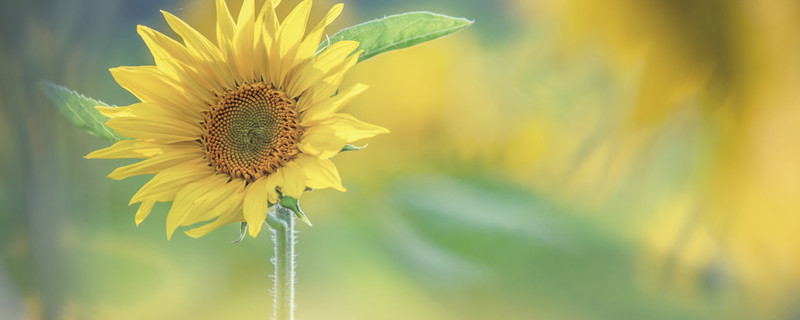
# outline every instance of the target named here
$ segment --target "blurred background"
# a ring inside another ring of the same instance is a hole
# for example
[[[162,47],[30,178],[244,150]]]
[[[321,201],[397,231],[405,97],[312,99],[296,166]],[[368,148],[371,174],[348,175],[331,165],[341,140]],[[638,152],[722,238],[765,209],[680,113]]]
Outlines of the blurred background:
[[[800,4],[796,1],[523,0],[483,1],[350,1],[328,32],[381,16],[415,10],[427,10],[476,20],[472,28],[430,43],[376,57],[359,65],[347,76],[345,87],[360,81],[371,87],[345,110],[361,119],[389,128],[393,133],[368,140],[369,148],[335,158],[348,193],[324,190],[304,194],[301,203],[315,227],[300,226],[297,319],[800,319],[800,95],[796,95],[800,79]],[[239,227],[231,224],[197,240],[181,234],[167,242],[163,226],[168,205],[159,205],[148,220],[136,228],[128,200],[149,176],[116,181],[104,177],[114,168],[133,161],[87,160],[81,156],[110,144],[70,125],[46,99],[35,83],[47,79],[111,104],[126,105],[137,100],[113,81],[109,67],[154,63],[135,29],[140,23],[174,36],[158,12],[160,8],[180,16],[213,39],[214,1],[37,0],[0,2],[0,308],[1,319],[190,319],[267,318],[271,311],[268,233],[235,245]],[[319,19],[334,1],[316,0],[311,21]],[[284,0],[281,17],[297,2]],[[233,12],[241,1],[229,0]]]

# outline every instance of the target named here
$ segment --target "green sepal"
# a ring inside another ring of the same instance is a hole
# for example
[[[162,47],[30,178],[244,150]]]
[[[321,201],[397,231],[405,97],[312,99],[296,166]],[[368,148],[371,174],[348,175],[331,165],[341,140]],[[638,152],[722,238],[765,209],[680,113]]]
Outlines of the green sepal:
[[[234,244],[236,244],[242,241],[246,237],[248,228],[248,224],[245,222],[241,222],[240,225],[240,234],[238,239],[232,242]]]
[[[318,45],[317,55],[336,42],[346,40],[351,40],[360,42],[358,49],[364,51],[359,57],[358,63],[379,54],[409,47],[445,36],[463,29],[471,25],[474,21],[463,18],[457,18],[435,13],[424,12],[411,12],[388,16],[343,29]]]
[[[74,125],[86,131],[91,134],[108,140],[114,142],[128,138],[121,135],[104,124],[109,119],[100,113],[95,107],[98,106],[112,106],[101,101],[90,98],[59,85],[47,81],[39,83],[40,88],[62,115]]]
[[[367,147],[369,145],[367,144],[363,145],[365,146],[360,146],[360,147],[349,144],[346,144],[342,149],[340,152],[340,153],[348,151],[358,151],[363,149]]]
[[[279,201],[280,206],[289,209],[293,211],[297,217],[297,218],[301,220],[310,226],[312,226],[312,224],[301,210],[299,204],[299,200],[295,198],[287,196],[282,195]]]

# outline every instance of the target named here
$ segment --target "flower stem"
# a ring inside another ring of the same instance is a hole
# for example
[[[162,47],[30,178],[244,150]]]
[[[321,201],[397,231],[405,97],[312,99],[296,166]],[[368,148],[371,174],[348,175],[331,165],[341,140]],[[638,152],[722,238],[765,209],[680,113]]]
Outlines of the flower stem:
[[[274,246],[274,256],[272,260],[274,267],[273,282],[274,280],[273,295],[274,299],[273,304],[273,320],[294,320],[295,270],[295,251],[294,246],[296,242],[296,237],[294,229],[294,214],[290,209],[284,208],[277,204],[274,207],[274,214],[267,214],[267,223],[272,233],[272,239]]]

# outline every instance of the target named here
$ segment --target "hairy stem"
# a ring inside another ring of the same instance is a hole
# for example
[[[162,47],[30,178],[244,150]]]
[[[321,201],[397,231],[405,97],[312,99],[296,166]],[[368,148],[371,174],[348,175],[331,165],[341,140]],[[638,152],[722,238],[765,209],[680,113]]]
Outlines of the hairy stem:
[[[295,270],[295,249],[296,237],[294,229],[294,215],[292,211],[279,205],[274,205],[274,214],[267,214],[267,223],[272,233],[272,239],[274,246],[274,256],[272,260],[274,267],[274,272],[273,279],[274,283],[273,292],[274,299],[273,304],[273,319],[278,320],[294,320]]]

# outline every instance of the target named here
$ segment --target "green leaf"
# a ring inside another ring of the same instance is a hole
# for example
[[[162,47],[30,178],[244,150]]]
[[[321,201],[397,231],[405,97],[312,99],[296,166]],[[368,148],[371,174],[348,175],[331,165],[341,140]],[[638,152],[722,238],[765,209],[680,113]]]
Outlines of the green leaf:
[[[366,60],[376,55],[390,51],[405,48],[438,38],[466,28],[474,22],[464,18],[456,18],[430,12],[411,12],[390,16],[362,23],[342,30],[319,45],[317,53],[322,52],[333,43],[344,40],[351,40],[360,42],[359,50],[365,50],[359,58],[359,62]]]
[[[40,82],[40,87],[58,110],[64,116],[74,125],[85,130],[91,134],[115,142],[124,139],[128,139],[108,127],[104,124],[108,119],[95,109],[95,106],[111,106],[103,102],[90,98],[59,85],[49,82]]]
[[[299,206],[299,200],[295,198],[287,196],[281,196],[279,203],[280,206],[289,209],[293,211],[298,218],[310,226],[312,226],[311,222],[308,219],[302,211]]]

